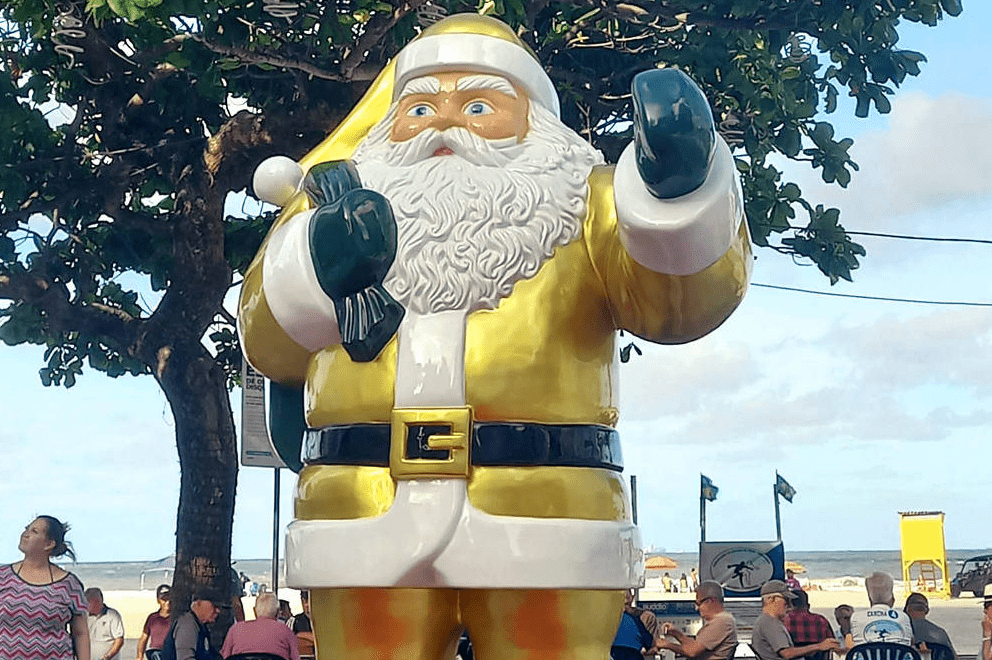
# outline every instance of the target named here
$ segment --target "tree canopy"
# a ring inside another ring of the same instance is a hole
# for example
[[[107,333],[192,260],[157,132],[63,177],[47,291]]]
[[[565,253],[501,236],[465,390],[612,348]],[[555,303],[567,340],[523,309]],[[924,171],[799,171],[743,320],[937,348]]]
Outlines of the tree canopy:
[[[388,59],[422,27],[446,13],[482,11],[509,22],[536,53],[559,89],[563,119],[614,160],[631,136],[630,83],[635,73],[654,66],[678,66],[698,82],[710,101],[719,130],[734,150],[745,191],[747,215],[753,243],[813,262],[833,282],[851,277],[865,251],[844,231],[837,209],[825,208],[784,177],[772,156],[808,162],[826,182],[846,186],[857,167],[849,155],[852,139],[837,136],[828,118],[842,95],[854,96],[856,116],[890,112],[890,97],[907,76],[920,75],[924,54],[899,48],[899,28],[907,22],[931,25],[962,12],[960,0],[329,0],[61,0],[0,0],[0,302],[0,339],[9,344],[32,343],[46,346],[42,382],[70,387],[86,365],[109,375],[151,374],[158,380],[172,405],[182,466],[177,565],[179,581],[222,583],[226,576],[237,465],[233,421],[226,389],[238,380],[240,360],[232,316],[222,307],[273,220],[270,213],[248,217],[225,206],[230,194],[250,190],[250,174],[262,159],[278,153],[298,158],[321,140],[352,107]]]

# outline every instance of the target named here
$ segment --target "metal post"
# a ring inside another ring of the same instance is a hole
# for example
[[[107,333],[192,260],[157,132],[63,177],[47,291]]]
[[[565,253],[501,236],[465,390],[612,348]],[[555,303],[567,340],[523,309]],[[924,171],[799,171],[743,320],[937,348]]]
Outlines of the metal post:
[[[700,524],[701,542],[705,542],[706,538],[706,501],[701,488],[700,491]]]
[[[773,486],[775,509],[776,532],[778,541],[781,541],[782,539],[780,515],[780,509],[779,494],[778,490],[777,486]]]
[[[278,598],[279,580],[279,563],[280,515],[280,468],[274,467],[274,487],[273,532],[272,569],[271,568],[272,582],[272,589]]]
[[[637,500],[636,479],[636,475],[630,475],[631,495],[632,517],[632,522],[636,525],[638,521],[637,512]]]

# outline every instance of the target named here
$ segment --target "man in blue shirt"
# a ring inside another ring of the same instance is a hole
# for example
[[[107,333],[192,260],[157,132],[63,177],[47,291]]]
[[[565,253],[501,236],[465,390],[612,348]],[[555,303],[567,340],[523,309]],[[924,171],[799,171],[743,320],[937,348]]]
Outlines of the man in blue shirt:
[[[634,606],[634,590],[629,590],[625,595],[625,603],[619,627],[611,648],[611,660],[643,660],[643,652],[652,650],[655,645],[655,639],[658,625],[655,615],[651,612]]]

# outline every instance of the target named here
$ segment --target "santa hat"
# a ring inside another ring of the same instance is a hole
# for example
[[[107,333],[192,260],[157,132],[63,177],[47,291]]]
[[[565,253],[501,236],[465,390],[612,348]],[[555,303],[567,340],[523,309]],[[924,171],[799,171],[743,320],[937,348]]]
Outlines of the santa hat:
[[[395,97],[409,80],[434,73],[450,71],[469,71],[503,76],[525,91],[531,101],[539,104],[554,114],[560,117],[560,105],[555,88],[533,52],[508,25],[494,18],[467,13],[449,16],[430,26],[406,46],[382,70],[363,97],[329,136],[301,159],[298,164],[285,157],[274,157],[264,162],[256,171],[254,186],[256,194],[262,199],[281,205],[287,202],[299,188],[303,175],[313,166],[319,163],[350,158],[357,146],[374,126],[385,117]]]
[[[445,71],[470,71],[503,76],[525,90],[529,98],[560,117],[560,107],[557,93],[550,79],[532,51],[505,23],[490,17],[473,14],[459,14],[444,19],[428,28],[417,38],[404,47],[397,56],[394,81],[393,100],[406,83],[415,78]]]

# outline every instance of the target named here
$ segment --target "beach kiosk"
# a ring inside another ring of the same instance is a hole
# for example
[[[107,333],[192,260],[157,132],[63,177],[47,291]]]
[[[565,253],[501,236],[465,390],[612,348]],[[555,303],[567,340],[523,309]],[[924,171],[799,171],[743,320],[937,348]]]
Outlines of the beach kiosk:
[[[948,576],[945,540],[944,535],[944,512],[937,511],[900,512],[901,558],[905,595],[915,591],[926,593],[928,597],[950,598],[950,580]]]

